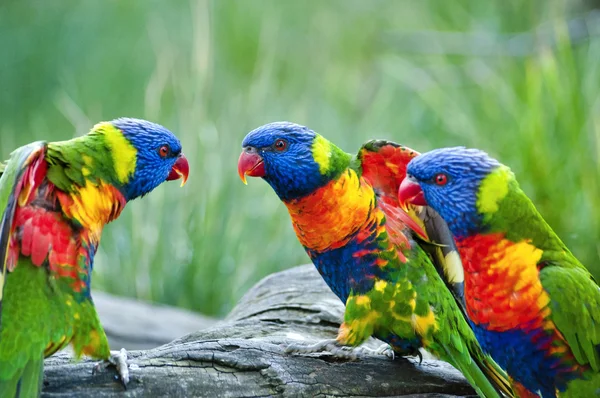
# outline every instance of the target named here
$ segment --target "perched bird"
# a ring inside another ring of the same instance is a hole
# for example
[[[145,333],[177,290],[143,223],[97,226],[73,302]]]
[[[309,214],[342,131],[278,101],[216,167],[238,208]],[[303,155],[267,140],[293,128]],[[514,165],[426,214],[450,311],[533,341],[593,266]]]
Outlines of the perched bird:
[[[389,343],[395,352],[404,355],[415,355],[420,347],[425,348],[461,371],[482,397],[497,397],[501,393],[512,396],[506,376],[489,357],[483,354],[455,299],[447,288],[427,253],[415,240],[407,225],[417,230],[424,237],[428,236],[419,223],[397,206],[397,190],[405,174],[405,166],[417,153],[405,147],[387,141],[370,141],[363,146],[356,157],[347,154],[320,135],[303,126],[287,122],[275,122],[255,129],[245,137],[237,171],[244,182],[247,176],[261,177],[271,185],[288,210],[299,241],[330,288],[346,305],[344,320],[336,340],[327,340],[312,346],[289,346],[288,352],[308,353],[326,350],[343,357],[344,348],[359,346],[372,335]]]
[[[62,142],[35,142],[16,149],[6,164],[0,168],[0,207],[3,211],[0,227],[0,361],[0,397],[29,397],[39,395],[43,378],[43,359],[70,344],[77,358],[83,354],[103,360],[112,359],[105,333],[101,325],[90,294],[90,285],[93,262],[104,225],[118,217],[127,202],[148,193],[166,180],[187,179],[189,170],[188,162],[182,153],[180,141],[166,128],[144,120],[122,118],[95,125],[87,135]],[[119,370],[126,383],[126,368]]]
[[[520,187],[510,169],[482,151],[457,147],[431,151],[412,160],[408,166],[408,176],[401,184],[399,194],[400,202],[431,206],[446,220],[455,239],[463,262],[465,274],[465,298],[468,315],[480,344],[513,379],[515,389],[521,397],[600,397],[600,288],[588,271],[573,255],[542,217]]]

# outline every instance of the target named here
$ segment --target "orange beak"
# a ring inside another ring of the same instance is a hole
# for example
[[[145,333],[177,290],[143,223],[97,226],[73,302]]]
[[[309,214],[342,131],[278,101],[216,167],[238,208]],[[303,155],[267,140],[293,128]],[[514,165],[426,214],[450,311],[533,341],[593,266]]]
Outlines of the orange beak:
[[[246,176],[260,177],[264,177],[266,174],[263,158],[259,155],[255,148],[249,147],[243,149],[238,161],[238,172],[241,179],[244,184],[247,184]]]
[[[166,180],[168,181],[182,179],[181,187],[183,187],[187,181],[189,173],[189,164],[186,157],[181,153],[172,168]]]
[[[410,177],[406,177],[402,182],[399,188],[398,192],[398,196],[400,207],[406,211],[408,204],[412,204],[420,206],[428,206],[426,201],[422,190],[419,184]]]

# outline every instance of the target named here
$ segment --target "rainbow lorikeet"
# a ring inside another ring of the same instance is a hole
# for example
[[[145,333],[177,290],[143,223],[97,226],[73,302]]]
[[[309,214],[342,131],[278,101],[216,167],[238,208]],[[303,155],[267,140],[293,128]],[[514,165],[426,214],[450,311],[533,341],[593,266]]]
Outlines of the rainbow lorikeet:
[[[246,176],[261,177],[268,182],[288,209],[298,238],[316,267],[330,288],[347,306],[337,339],[306,347],[290,346],[287,351],[306,353],[327,350],[336,355],[344,352],[345,348],[358,346],[371,336],[384,340],[400,355],[416,354],[420,346],[449,362],[461,371],[482,397],[496,397],[503,393],[512,394],[505,375],[490,358],[482,352],[454,297],[447,288],[427,253],[415,240],[407,225],[420,230],[420,235],[427,236],[419,224],[398,206],[397,190],[405,174],[405,166],[417,153],[405,147],[387,141],[371,141],[364,145],[355,157],[346,153],[324,138],[306,127],[286,122],[275,122],[255,129],[245,137],[238,165],[239,175],[245,183]]]
[[[76,356],[86,355],[105,360],[111,359],[108,343],[90,294],[90,285],[93,262],[104,225],[118,217],[127,202],[150,192],[164,181],[182,178],[185,184],[189,170],[188,162],[182,153],[180,141],[164,127],[144,120],[122,118],[95,125],[88,135],[61,142],[35,142],[15,150],[6,164],[0,168],[0,208],[3,212],[0,224],[0,388],[0,397],[27,397],[39,395],[43,378],[43,359],[70,344]],[[123,376],[127,369],[120,369]]]
[[[400,202],[431,206],[446,220],[456,241],[465,271],[465,299],[468,315],[481,346],[504,368],[513,380],[515,390],[522,397],[587,397],[600,396],[600,288],[588,271],[573,255],[542,217],[520,187],[510,169],[482,151],[459,147],[435,150],[422,155],[409,162],[408,173],[399,190]]]

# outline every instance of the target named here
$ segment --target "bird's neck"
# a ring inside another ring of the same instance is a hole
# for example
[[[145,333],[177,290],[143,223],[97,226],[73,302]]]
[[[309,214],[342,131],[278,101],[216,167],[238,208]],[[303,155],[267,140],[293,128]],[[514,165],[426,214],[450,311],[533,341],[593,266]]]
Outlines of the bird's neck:
[[[69,192],[59,191],[57,197],[60,203],[65,216],[74,220],[80,225],[91,233],[91,238],[95,243],[99,242],[101,233],[105,225],[118,217],[125,206],[126,202],[125,198],[121,192],[113,186],[100,180],[95,181],[89,181],[83,186]]]
[[[127,201],[124,188],[124,182],[132,172],[129,165],[125,170],[121,164],[121,169],[117,172],[118,167],[115,167],[116,159],[108,148],[104,135],[89,134],[69,141],[55,142],[48,145],[47,160],[49,165],[48,170],[48,179],[56,189],[56,197],[60,202],[65,216],[72,219],[92,234],[92,238],[98,241],[104,225],[114,220],[119,216]]]
[[[84,136],[78,137],[68,141],[55,142],[48,144],[47,158],[49,162],[48,178],[59,189],[66,192],[79,189],[90,181],[97,181],[114,187],[125,195],[126,187],[134,175],[136,166],[135,149],[125,141],[122,135],[115,134],[111,135],[92,133]]]
[[[515,180],[511,180],[506,193],[494,206],[488,206],[487,211],[478,213],[478,222],[466,234],[462,235],[453,233],[457,239],[477,238],[482,235],[489,236],[500,234],[509,241],[514,243],[527,242],[542,250],[546,259],[549,255],[570,252],[537,210],[532,202],[520,188]]]
[[[313,251],[320,252],[340,247],[349,241],[354,233],[358,231],[368,217],[374,205],[374,191],[367,183],[361,183],[360,178],[353,169],[347,169],[337,178],[312,193],[301,198],[284,202],[288,209],[295,231],[300,242],[305,248]]]

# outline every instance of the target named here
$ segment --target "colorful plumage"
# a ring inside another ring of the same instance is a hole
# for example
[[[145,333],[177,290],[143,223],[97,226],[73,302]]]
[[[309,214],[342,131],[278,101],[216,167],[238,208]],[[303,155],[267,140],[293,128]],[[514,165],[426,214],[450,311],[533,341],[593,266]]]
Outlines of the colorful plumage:
[[[142,120],[123,118],[98,124],[85,136],[62,142],[35,142],[15,150],[6,164],[0,167],[0,208],[3,212],[0,228],[0,332],[0,397],[32,397],[40,393],[43,376],[43,359],[71,343],[77,357],[83,354],[102,359],[109,359],[110,353],[106,336],[98,318],[90,293],[91,274],[94,256],[105,224],[117,218],[127,202],[148,193],[164,181],[181,178],[186,181],[189,169],[178,139],[164,127]]]
[[[408,167],[408,174],[399,191],[400,202],[431,206],[446,220],[456,240],[465,270],[465,296],[468,314],[480,344],[507,372],[514,381],[515,389],[524,397],[536,396],[551,397],[587,397],[600,396],[600,288],[588,271],[573,255],[545,221],[522,190],[509,168],[479,150],[458,147],[435,150],[424,154],[411,161]]]
[[[292,351],[313,352],[324,348],[335,353],[344,346],[358,346],[372,335],[389,343],[400,355],[415,355],[421,346],[448,362],[462,371],[481,396],[496,397],[502,392],[511,395],[505,375],[490,358],[483,354],[455,299],[447,288],[427,253],[410,232],[409,225],[426,238],[415,212],[412,217],[398,207],[397,190],[405,174],[405,165],[418,153],[394,143],[382,141],[371,141],[363,146],[356,157],[351,156],[308,128],[287,122],[277,122],[260,127],[246,135],[238,165],[240,176],[244,182],[247,175],[261,177],[268,182],[288,209],[298,238],[318,270],[334,293],[346,304],[344,320],[335,343],[328,341],[304,348],[292,347]],[[439,247],[430,244],[429,251],[439,253],[431,258],[444,261]],[[452,265],[444,264],[442,268],[446,271]]]

